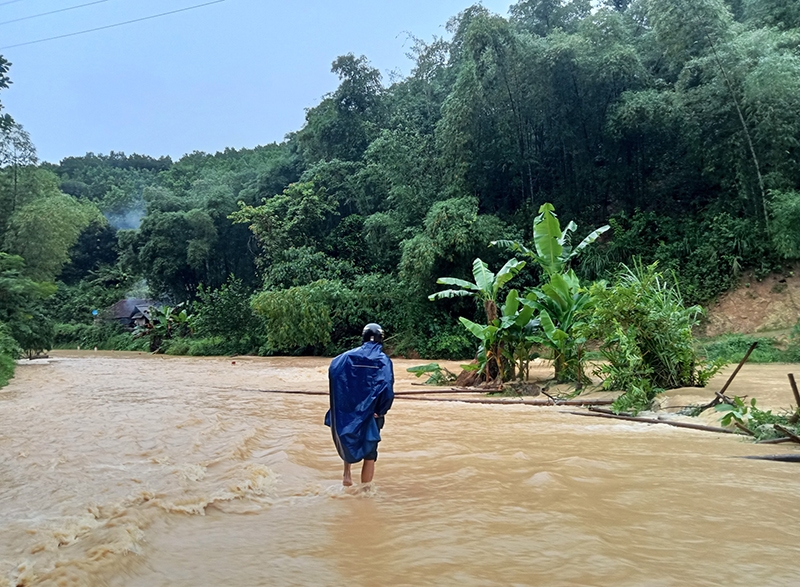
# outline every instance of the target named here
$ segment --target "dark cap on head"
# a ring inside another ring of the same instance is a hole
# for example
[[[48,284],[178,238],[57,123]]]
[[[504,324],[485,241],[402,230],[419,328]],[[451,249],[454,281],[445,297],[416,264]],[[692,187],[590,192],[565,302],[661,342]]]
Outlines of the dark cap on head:
[[[374,323],[370,323],[365,326],[362,332],[362,342],[371,342],[382,343],[383,339],[384,332],[382,328],[379,324]]]

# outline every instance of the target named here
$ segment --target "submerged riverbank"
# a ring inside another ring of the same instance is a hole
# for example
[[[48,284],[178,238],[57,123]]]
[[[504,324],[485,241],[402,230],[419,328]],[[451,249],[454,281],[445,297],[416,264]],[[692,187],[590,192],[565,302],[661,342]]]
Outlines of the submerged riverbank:
[[[11,385],[0,391],[0,468],[0,516],[5,538],[0,544],[0,585],[100,585],[123,586],[236,584],[249,585],[511,585],[693,585],[732,584],[786,585],[795,580],[800,564],[790,555],[798,536],[796,465],[737,459],[733,457],[795,452],[792,446],[757,446],[732,436],[571,416],[557,408],[398,401],[386,421],[374,487],[345,490],[340,485],[340,463],[322,419],[328,400],[323,396],[294,396],[260,393],[256,390],[326,390],[327,358],[177,358],[131,353],[58,352],[50,360],[22,365]],[[785,378],[793,365],[746,365],[728,393],[756,397],[763,407],[789,407],[793,400]],[[703,390],[677,390],[664,399],[673,406],[708,401],[730,372],[731,366]],[[419,389],[405,368],[419,362],[395,361],[399,390]]]

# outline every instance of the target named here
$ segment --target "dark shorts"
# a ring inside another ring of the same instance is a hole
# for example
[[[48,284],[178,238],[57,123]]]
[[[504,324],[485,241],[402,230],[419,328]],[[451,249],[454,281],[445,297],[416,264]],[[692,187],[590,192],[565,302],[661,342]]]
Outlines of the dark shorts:
[[[374,450],[364,456],[364,460],[369,460],[376,461],[378,457],[377,444]],[[375,419],[379,430],[383,428],[385,421],[385,416],[381,416]]]

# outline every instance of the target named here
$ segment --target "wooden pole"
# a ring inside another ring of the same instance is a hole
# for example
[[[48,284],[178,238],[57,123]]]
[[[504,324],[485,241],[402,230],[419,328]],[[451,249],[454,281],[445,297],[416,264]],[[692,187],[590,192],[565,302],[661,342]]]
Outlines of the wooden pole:
[[[796,424],[800,418],[800,394],[798,390],[797,384],[792,373],[788,373],[788,377],[790,384],[795,399],[796,407],[795,412],[789,419],[789,424]]]
[[[800,444],[800,437],[793,432],[782,426],[778,424],[774,424],[773,427],[786,435],[790,439],[794,442]]]
[[[716,392],[714,400],[700,408],[698,414],[718,404],[723,400],[725,391],[726,391],[740,370],[749,358],[750,355],[757,345],[758,341],[752,343],[748,350],[720,391]]]
[[[798,387],[793,374],[789,372],[788,377],[790,384],[795,400],[797,406],[800,407],[800,392],[798,391]]]
[[[406,400],[423,401],[453,402],[477,404],[500,405],[523,405],[543,407],[553,406],[550,400],[513,400],[509,401],[494,399],[461,399],[441,398],[419,397],[402,397],[409,394],[401,394],[401,397]],[[572,400],[566,400],[556,405],[563,406],[579,406],[602,405],[611,405],[614,401],[609,399],[581,400],[574,399]]]
[[[479,390],[468,389],[453,389],[429,390],[409,391],[399,391],[395,392],[395,396],[429,395],[438,394],[450,394],[483,393]],[[315,395],[326,396],[330,393],[326,391],[292,390],[279,390],[257,389],[242,389],[242,391],[246,391],[263,393],[267,393],[305,395]],[[233,389],[231,388],[220,388],[223,389]]]
[[[735,377],[746,362],[753,351],[757,347],[758,341],[752,343],[745,355],[737,366],[734,371],[728,379],[723,387],[718,393],[720,395],[724,395],[726,391],[731,384]],[[719,396],[714,400],[719,403]]]
[[[395,392],[395,399],[402,399],[420,401],[452,402],[499,405],[514,405],[553,406],[550,400],[517,400],[512,398],[508,400],[494,399],[467,398],[463,399],[420,397],[422,395],[436,395],[449,392],[446,390],[428,390],[417,392]],[[242,391],[291,395],[301,395],[328,396],[328,391],[284,390],[242,389]],[[574,399],[572,400],[564,400],[557,405],[568,406],[610,405],[614,402],[610,399],[588,399],[582,400]],[[461,391],[451,391],[448,393],[465,393]]]
[[[791,438],[785,437],[780,437],[782,438],[777,438],[764,440],[756,441],[756,444],[779,444],[784,443],[793,442]]]
[[[570,411],[566,413],[583,416],[598,417],[652,424],[663,424],[677,427],[713,432],[731,434],[735,434],[734,431],[722,428],[701,425],[674,421],[635,417],[592,412],[582,412]]]

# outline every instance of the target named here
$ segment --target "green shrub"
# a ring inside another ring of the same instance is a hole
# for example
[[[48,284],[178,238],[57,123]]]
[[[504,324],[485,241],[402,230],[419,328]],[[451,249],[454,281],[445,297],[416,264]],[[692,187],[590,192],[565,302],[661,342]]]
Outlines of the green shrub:
[[[96,347],[101,350],[133,350],[133,346],[137,351],[141,345],[134,343],[133,335],[115,321],[106,321],[98,320],[88,324],[81,323],[75,324],[56,324],[54,328],[54,346],[58,348],[74,348],[78,346],[85,349]]]
[[[587,327],[587,336],[601,341],[600,350],[606,362],[595,371],[605,377],[604,388],[625,390],[627,397],[617,401],[618,406],[626,405],[630,410],[646,409],[659,390],[690,386],[703,386],[722,367],[723,361],[703,365],[695,348],[692,331],[702,310],[699,306],[685,307],[679,290],[658,272],[655,264],[645,267],[638,263],[632,269],[624,266],[615,283],[610,288],[602,283],[593,285],[591,292],[595,299],[595,308]]]
[[[15,359],[19,357],[21,352],[16,342],[9,334],[4,324],[0,323],[0,387],[5,386],[14,375],[15,365]]]
[[[304,353],[334,355],[360,344],[362,327],[369,322],[379,322],[387,333],[386,348],[396,348],[403,343],[396,338],[398,333],[418,332],[421,339],[429,340],[429,330],[416,330],[418,322],[429,323],[424,312],[417,312],[409,304],[402,286],[393,276],[370,274],[358,277],[351,285],[338,281],[319,281],[306,285],[287,289],[263,291],[252,298],[253,310],[266,321],[266,345],[258,354],[300,354]]]
[[[190,339],[180,338],[173,339],[164,340],[160,348],[163,353],[169,355],[188,355],[190,351],[190,347],[191,343]]]
[[[744,356],[751,345],[755,342],[759,343],[750,356],[747,362],[758,363],[793,362],[800,360],[800,345],[791,340],[788,348],[781,348],[781,343],[773,337],[761,337],[745,334],[728,334],[703,341],[698,344],[700,352],[713,361],[722,361],[730,363],[738,363]]]
[[[212,337],[188,340],[188,349],[186,354],[193,356],[229,356],[236,353],[231,353],[228,341],[223,337],[219,336],[217,337]]]
[[[222,336],[237,339],[241,339],[245,337],[258,338],[264,336],[264,323],[263,318],[255,313],[251,305],[252,290],[244,285],[240,279],[230,277],[227,282],[217,289],[207,288],[201,285],[198,291],[198,299],[193,308],[194,313],[193,326],[194,332],[201,337],[207,337]],[[253,347],[257,348],[258,344],[253,343]]]

